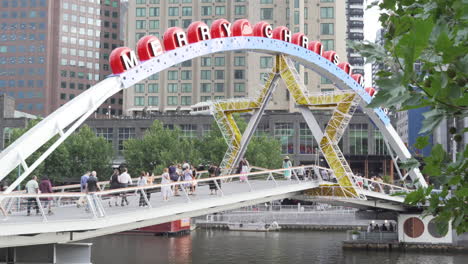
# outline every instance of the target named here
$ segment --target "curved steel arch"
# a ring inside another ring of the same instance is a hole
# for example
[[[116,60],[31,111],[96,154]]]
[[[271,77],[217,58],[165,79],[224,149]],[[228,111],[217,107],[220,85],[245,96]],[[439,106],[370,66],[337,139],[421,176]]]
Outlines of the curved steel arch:
[[[184,61],[211,54],[221,52],[243,50],[271,54],[284,54],[293,58],[304,66],[333,81],[340,90],[352,89],[363,99],[360,104],[364,111],[376,125],[393,148],[400,159],[407,160],[412,156],[390,123],[389,119],[382,109],[369,109],[365,107],[373,98],[350,76],[334,64],[318,54],[294,44],[274,39],[258,37],[231,37],[212,39],[192,44],[166,52],[147,61],[141,63],[135,67],[117,76],[111,76],[87,90],[51,114],[0,153],[0,181],[19,165],[23,167],[25,171],[4,193],[9,193],[36,168],[108,98],[120,91],[129,87],[155,74]],[[57,135],[61,135],[56,142],[40,157],[31,165],[26,164],[25,160],[43,145]],[[409,172],[410,179],[426,188],[427,184],[417,167]]]

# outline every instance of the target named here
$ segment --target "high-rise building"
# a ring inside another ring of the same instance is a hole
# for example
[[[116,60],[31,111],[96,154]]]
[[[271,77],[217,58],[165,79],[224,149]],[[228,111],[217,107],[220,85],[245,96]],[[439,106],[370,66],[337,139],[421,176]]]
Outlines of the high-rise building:
[[[346,6],[332,0],[237,0],[233,1],[221,0],[136,0],[128,2],[128,10],[126,26],[126,46],[135,49],[137,41],[145,35],[154,35],[160,39],[168,28],[176,26],[185,29],[194,21],[204,21],[209,27],[215,19],[224,18],[232,22],[238,19],[245,18],[254,24],[260,21],[267,21],[275,27],[285,25],[293,32],[303,32],[309,37],[309,41],[320,40],[324,46],[324,50],[335,50],[341,57],[342,61],[346,61]],[[254,97],[273,66],[274,56],[244,51],[221,53],[194,59],[175,66],[140,83],[124,91],[124,114],[132,115],[144,111],[162,111],[189,110],[191,105],[199,102],[216,99],[243,97]],[[334,85],[328,80],[299,65],[298,69],[305,83],[311,92],[328,91],[335,89]],[[294,103],[286,90],[278,87],[269,106],[269,110],[294,111]]]
[[[120,0],[113,0],[2,0],[0,4],[0,93],[5,93],[15,98],[17,102],[17,110],[43,116],[47,115],[111,73],[108,61],[108,57],[112,49],[122,45],[123,41],[119,38],[120,22]],[[110,99],[98,109],[98,114],[120,114],[122,110],[122,94]]]
[[[347,39],[351,41],[364,41],[364,7],[363,9],[364,0],[347,0],[346,7],[347,31]],[[353,73],[358,73],[364,76],[364,60],[359,54],[355,52],[351,49],[348,49],[348,61],[353,67]]]

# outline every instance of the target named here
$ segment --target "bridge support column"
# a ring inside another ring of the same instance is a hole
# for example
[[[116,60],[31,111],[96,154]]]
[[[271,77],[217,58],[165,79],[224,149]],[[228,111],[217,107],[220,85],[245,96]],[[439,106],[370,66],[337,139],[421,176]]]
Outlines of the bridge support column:
[[[29,246],[9,248],[0,248],[0,263],[14,264],[15,263],[64,263],[91,264],[91,243],[71,243],[69,244],[50,244]]]

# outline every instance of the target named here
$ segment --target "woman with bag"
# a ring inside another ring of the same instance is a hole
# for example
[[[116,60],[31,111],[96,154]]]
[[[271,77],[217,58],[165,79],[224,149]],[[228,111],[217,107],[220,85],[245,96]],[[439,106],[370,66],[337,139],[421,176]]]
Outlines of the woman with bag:
[[[52,186],[51,182],[50,181],[47,176],[44,176],[41,181],[39,185],[39,189],[42,194],[51,193],[53,193]],[[44,204],[44,208],[48,208],[48,215],[52,215],[53,213],[51,209],[51,205],[52,197],[43,197],[45,198],[41,198],[41,200]]]
[[[113,173],[110,179],[110,188],[111,190],[118,189],[120,188],[120,184],[118,180],[118,176],[120,175],[120,172],[118,168],[115,168]],[[109,207],[111,207],[113,201],[115,206],[118,206],[117,199],[118,201],[119,194],[117,193],[115,194],[111,194],[111,197],[109,201]]]

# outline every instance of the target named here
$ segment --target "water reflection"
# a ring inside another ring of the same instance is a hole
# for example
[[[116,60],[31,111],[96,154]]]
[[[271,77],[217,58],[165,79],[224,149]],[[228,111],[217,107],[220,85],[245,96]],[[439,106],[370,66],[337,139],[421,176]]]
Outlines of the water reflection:
[[[94,243],[92,255],[93,263],[111,263],[115,264],[126,263],[169,263],[173,264],[190,263],[218,264],[243,263],[269,264],[298,263],[318,263],[375,264],[411,264],[415,263],[434,264],[466,264],[467,255],[462,255],[418,253],[410,253],[342,250],[341,242],[347,236],[342,232],[285,231],[268,233],[212,230],[198,230],[190,235],[178,237],[160,237],[145,235],[111,235],[90,240]]]

